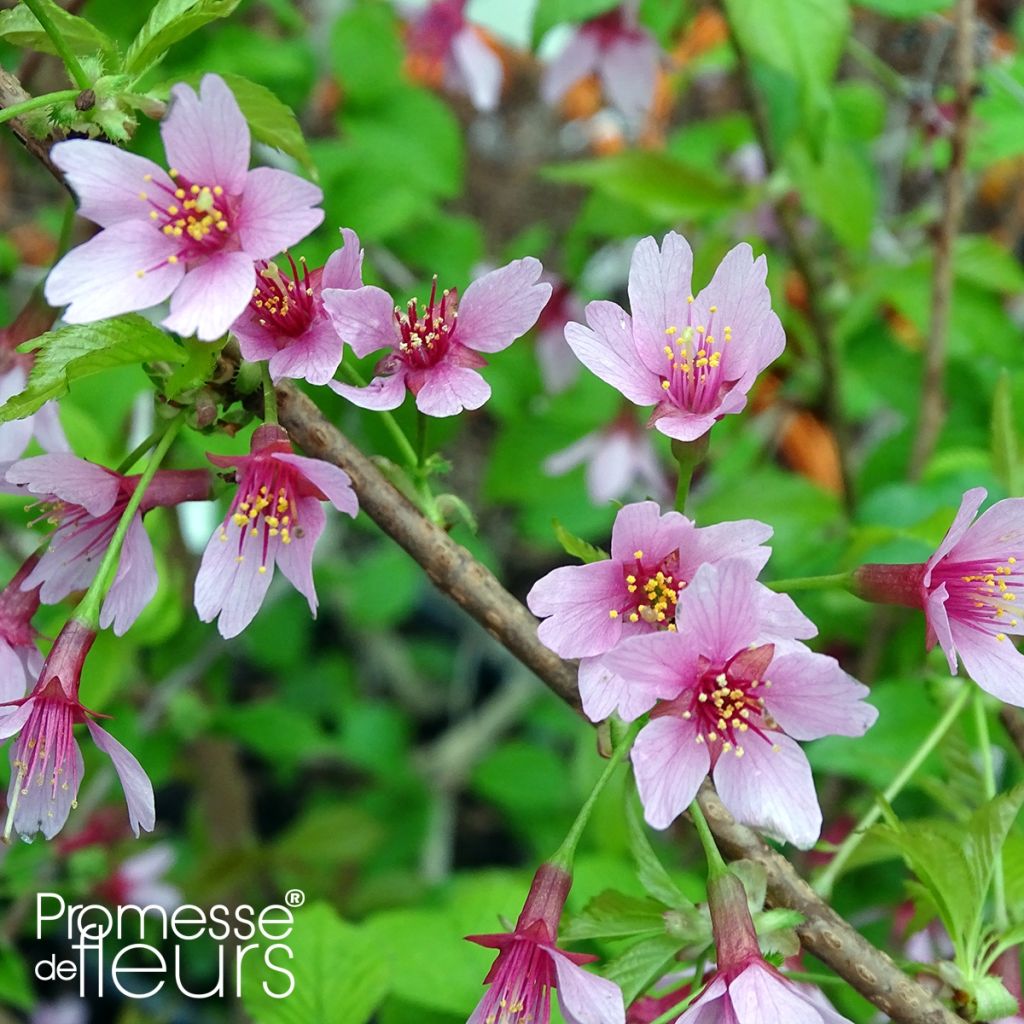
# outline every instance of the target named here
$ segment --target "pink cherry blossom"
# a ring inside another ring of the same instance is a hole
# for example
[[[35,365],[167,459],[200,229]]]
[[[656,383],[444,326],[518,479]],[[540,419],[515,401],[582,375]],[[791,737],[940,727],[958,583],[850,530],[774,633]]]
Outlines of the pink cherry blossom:
[[[819,991],[804,984],[797,985],[784,977],[762,957],[742,886],[735,876],[729,874],[709,881],[709,902],[715,939],[717,968],[704,990],[675,1024],[808,1024],[850,1024],[849,1020],[835,1011]]]
[[[23,697],[32,680],[36,678],[42,666],[42,658],[36,645],[38,633],[31,621],[39,607],[39,587],[23,589],[23,583],[31,575],[39,561],[39,556],[34,554],[27,559],[0,593],[0,704]]]
[[[580,365],[565,340],[565,328],[569,322],[584,318],[584,308],[580,300],[564,281],[551,274],[546,274],[545,279],[552,285],[552,292],[537,321],[535,348],[544,387],[549,394],[555,395],[565,391],[573,384],[579,375]]]
[[[428,303],[421,307],[414,297],[404,313],[382,289],[370,285],[353,290],[324,288],[323,302],[343,340],[361,357],[386,346],[392,351],[377,365],[376,376],[365,389],[331,381],[331,388],[362,408],[392,410],[402,404],[407,390],[415,396],[418,409],[426,415],[444,417],[481,407],[491,394],[490,387],[476,371],[487,363],[480,353],[497,353],[532,328],[550,295],[552,286],[539,280],[543,269],[539,261],[528,256],[488,273],[470,284],[460,302],[456,290],[446,290],[438,297],[435,278]]]
[[[958,513],[939,547],[926,563],[910,565],[863,565],[854,573],[852,590],[866,600],[903,604],[924,610],[927,626],[926,642],[929,650],[938,642],[947,658],[951,674],[957,674],[958,658],[971,678],[999,700],[1024,707],[1024,658],[1009,637],[1024,634],[1024,627],[1017,603],[1024,588],[1024,499],[1012,498],[997,502],[975,521],[976,514],[987,494],[983,487],[965,492]]]
[[[159,906],[170,912],[183,903],[182,892],[174,885],[166,881],[165,876],[176,862],[176,853],[172,843],[156,843],[143,852],[126,858],[108,878],[99,886],[99,892],[114,905]]]
[[[842,670],[834,658],[812,652],[795,640],[816,632],[785,595],[775,594],[756,581],[756,571],[749,562],[733,559],[701,566],[676,602],[676,631],[626,639],[602,660],[607,669],[655,702],[650,721],[640,732],[630,754],[647,822],[663,830],[689,806],[706,774],[711,773],[721,799],[739,821],[805,849],[813,845],[820,833],[821,817],[808,761],[796,742],[830,735],[861,736],[877,717],[876,710],[862,701],[868,690]]]
[[[541,83],[541,97],[551,106],[557,105],[576,82],[592,74],[597,74],[607,99],[630,121],[637,122],[644,119],[652,107],[662,53],[656,39],[636,21],[636,3],[628,3],[581,24],[558,57],[545,68]]]
[[[28,841],[39,831],[49,840],[60,831],[76,802],[83,771],[83,758],[73,733],[73,725],[85,723],[95,744],[111,757],[125,793],[131,827],[137,837],[141,829],[151,832],[155,823],[154,797],[151,783],[138,761],[127,749],[94,722],[95,713],[83,706],[78,698],[82,666],[96,636],[93,630],[72,618],[61,630],[41,670],[35,687],[29,696],[8,703],[0,720],[0,740],[17,735],[10,752],[12,771],[4,836],[7,840],[13,830]]]
[[[200,619],[207,623],[218,617],[218,630],[226,639],[237,635],[252,621],[262,604],[273,577],[275,564],[306,599],[315,616],[318,602],[312,576],[313,549],[326,524],[321,502],[328,501],[337,509],[354,517],[359,505],[348,474],[332,464],[294,454],[286,432],[278,426],[266,424],[252,434],[250,456],[207,456],[219,467],[235,467],[238,487],[228,513],[207,544],[195,583],[195,606]]]
[[[497,109],[500,98],[504,74],[501,59],[486,43],[477,29],[465,19],[464,12],[468,0],[434,0],[408,22],[407,45],[410,62],[414,68],[422,69],[427,77],[437,77],[451,91],[467,95],[477,110],[488,112]]]
[[[302,239],[322,222],[321,189],[286,171],[268,168],[249,169],[251,132],[231,90],[221,78],[210,73],[202,79],[198,96],[190,86],[178,83],[171,91],[172,103],[160,129],[171,170],[166,172],[154,162],[97,141],[73,140],[54,145],[51,156],[79,198],[79,213],[104,229],[92,239],[70,251],[53,269],[46,283],[46,299],[52,306],[68,305],[63,317],[70,323],[84,323],[154,306],[170,298],[170,314],[162,324],[178,334],[212,342],[224,334],[247,306],[256,284],[255,262],[268,259]]]
[[[468,1024],[510,1024],[514,1021],[548,1024],[550,1017],[550,991],[556,990],[562,1015],[569,1024],[625,1024],[625,1014],[622,993],[614,983],[583,970],[580,965],[595,960],[595,956],[565,952],[556,946],[558,925],[571,884],[571,876],[556,866],[545,862],[538,870],[513,933],[467,936],[469,941],[500,951],[485,980],[490,988],[469,1018]]]
[[[356,232],[343,228],[343,246],[332,254],[323,268],[309,271],[302,259],[300,269],[288,255],[292,274],[285,273],[275,262],[261,261],[257,263],[256,287],[248,307],[230,328],[238,339],[242,356],[249,361],[269,360],[269,371],[274,382],[284,378],[304,379],[315,385],[325,385],[335,374],[342,358],[342,342],[321,301],[322,288],[356,289],[362,286],[361,267],[363,254]]]
[[[742,242],[725,255],[708,286],[695,297],[691,293],[692,252],[683,236],[670,231],[660,248],[651,236],[638,242],[631,260],[628,289],[632,316],[612,301],[593,301],[586,307],[587,326],[572,322],[566,329],[566,339],[582,363],[638,406],[655,406],[649,423],[671,438],[690,442],[704,435],[721,417],[744,409],[748,393],[759,373],[780,355],[784,347],[784,334],[765,283],[767,267],[763,255],[755,261],[750,246]]]
[[[41,499],[37,520],[56,525],[48,548],[22,586],[27,590],[38,587],[42,603],[53,604],[89,586],[139,479],[98,466],[67,453],[55,453],[17,461],[6,470],[6,482]],[[120,635],[127,631],[156,592],[158,582],[151,543],[141,521],[144,514],[154,508],[210,498],[211,476],[206,470],[158,470],[150,484],[125,539],[116,576],[102,606],[100,624]]]
[[[567,448],[551,455],[543,463],[544,472],[552,476],[563,475],[581,464],[586,464],[585,482],[588,495],[594,504],[603,505],[638,493],[664,500],[669,497],[670,491],[668,479],[652,443],[650,434],[638,425],[631,409],[614,419],[608,427],[585,436]]]

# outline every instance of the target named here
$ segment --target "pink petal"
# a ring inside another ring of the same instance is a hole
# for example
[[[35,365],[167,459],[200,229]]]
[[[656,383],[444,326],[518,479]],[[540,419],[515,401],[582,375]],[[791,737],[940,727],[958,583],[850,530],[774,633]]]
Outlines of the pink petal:
[[[736,756],[736,752],[724,753],[719,757],[713,773],[714,782],[724,804],[739,821],[774,838],[791,842],[800,849],[810,849],[818,839],[821,827],[821,815],[808,762],[800,747],[791,739],[779,733],[768,733],[768,741],[749,731],[742,746],[743,756]]]
[[[130,825],[137,838],[141,830],[152,831],[155,826],[155,799],[151,781],[135,756],[117,740],[87,717],[86,723],[95,745],[110,757],[121,782],[128,808]]]
[[[499,103],[504,72],[501,60],[479,36],[473,28],[467,25],[456,34],[451,43],[451,53],[462,84],[476,109],[486,112],[495,110]]]
[[[740,558],[748,562],[756,572],[760,571],[770,556],[772,550],[765,545],[774,532],[771,526],[756,520],[746,519],[715,524],[703,527],[693,527],[686,542],[680,549],[679,575],[689,580],[702,563],[720,561],[727,558]]]
[[[863,701],[869,690],[845,672],[834,658],[806,651],[782,653],[772,661],[768,674],[771,685],[765,696],[768,711],[786,733],[798,740],[812,740],[828,735],[860,736],[877,720],[877,709]]]
[[[78,200],[78,214],[104,227],[126,220],[144,220],[149,224],[149,214],[156,204],[164,208],[176,187],[163,169],[151,161],[104,142],[76,139],[56,144],[50,151],[53,161],[64,173]]]
[[[397,343],[398,336],[394,316],[395,308],[391,297],[381,289],[374,286],[366,286],[353,290],[349,290],[325,287],[322,293],[323,304],[344,343],[349,345],[357,356],[361,358],[378,349],[391,347]]]
[[[948,596],[946,584],[942,583],[928,594],[925,610],[929,639],[928,645],[929,650],[937,639],[946,657],[951,674],[957,674],[957,646],[954,642],[949,619],[945,607]]]
[[[175,291],[171,301],[170,315],[161,323],[164,327],[184,337],[194,336],[204,341],[215,341],[226,333],[248,304],[255,284],[255,268],[251,257],[243,251],[221,252],[217,253],[202,265],[190,270]]]
[[[0,464],[13,462],[21,457],[33,437],[34,417],[28,416],[21,419],[0,424]],[[27,374],[21,365],[16,363],[0,376],[0,406],[23,391],[27,382]]]
[[[553,962],[557,979],[556,988],[560,1008],[567,1024],[625,1024],[625,1012],[622,991],[615,983],[588,972],[554,949],[548,947],[544,949]]]
[[[692,723],[673,717],[661,717],[653,720],[641,730],[631,751],[631,758],[646,821],[654,828],[665,829],[689,807],[710,767],[710,757],[706,743],[697,743],[698,735]]]
[[[194,603],[199,619],[207,623],[218,617],[218,629],[222,637],[229,640],[246,628],[260,609],[273,576],[275,545],[268,546],[266,572],[258,572],[262,562],[262,537],[251,538],[247,533],[240,555],[236,528],[229,534],[218,526],[205,549],[195,583]]]
[[[23,727],[31,715],[35,701],[30,697],[25,703],[19,706],[0,709],[0,740],[6,739],[17,734]]]
[[[566,340],[580,361],[596,375],[637,405],[652,405],[660,401],[663,394],[658,378],[640,363],[634,343],[629,315],[616,304],[608,301],[596,301],[588,304],[585,311],[589,327],[572,322],[565,327]]]
[[[333,380],[328,381],[328,386],[337,393],[359,407],[379,411],[388,411],[398,408],[403,402],[406,394],[405,373],[397,370],[394,374],[376,377],[365,387],[357,387]]]
[[[280,333],[270,327],[260,325],[251,308],[247,308],[231,326],[230,331],[238,341],[240,351],[244,359],[251,362],[268,361],[285,349],[280,346],[291,344],[295,339]],[[275,381],[286,374],[280,373],[274,379]]]
[[[68,453],[52,453],[22,460],[9,467],[5,475],[8,482],[24,487],[30,493],[42,496],[54,496],[68,503],[80,505],[92,516],[101,516],[110,511],[120,492],[120,478],[111,472]]]
[[[623,432],[616,432],[611,435],[605,435],[586,471],[587,492],[595,504],[602,504],[622,498],[631,490],[638,463],[633,439]]]
[[[282,378],[303,379],[314,385],[324,385],[332,379],[342,360],[342,343],[331,321],[324,318],[315,320],[304,334],[288,341],[285,347],[272,353],[269,358],[269,368],[272,379],[276,382]],[[245,357],[252,358],[242,350]]]
[[[609,560],[585,565],[559,567],[534,584],[527,597],[528,608],[539,617],[550,617],[540,624],[538,634],[543,643],[562,657],[581,657],[601,654],[611,649],[619,640],[622,630],[622,617],[611,618],[608,611],[619,606],[624,588],[624,580],[621,567]]]
[[[54,401],[45,403],[32,417],[33,428],[36,439],[45,450],[52,453],[70,452],[70,446],[60,421],[58,403]]]
[[[676,611],[679,633],[714,662],[723,662],[760,638],[757,586],[752,569],[741,560],[732,559],[716,564],[705,564],[697,572],[687,587],[679,594]]]
[[[996,559],[1004,561],[1008,555],[1017,555],[1024,550],[1024,498],[1010,498],[999,501],[983,513],[969,528],[952,551],[951,561],[970,561],[976,559]]]
[[[43,603],[52,604],[59,602],[76,590],[85,589],[92,581],[99,564],[98,557],[110,540],[116,525],[113,517],[105,516],[58,528],[38,564],[23,585],[22,589],[27,590],[40,585],[40,598]]]
[[[553,453],[544,460],[542,467],[544,473],[550,476],[561,476],[594,457],[600,449],[603,435],[595,432],[585,436],[564,449]]]
[[[459,304],[456,335],[460,343],[477,351],[491,353],[501,351],[532,328],[551,295],[551,284],[539,280],[543,270],[539,260],[527,257],[490,272],[470,284]]]
[[[621,38],[610,47],[599,62],[599,70],[603,85],[609,99],[630,121],[639,122],[643,120],[651,108],[654,99],[660,53],[657,43],[645,34],[643,38]]]
[[[122,550],[115,579],[103,603],[100,618],[100,626],[105,629],[113,625],[114,635],[121,636],[128,630],[155,595],[159,584],[152,546],[142,522],[141,516],[137,513],[129,527]]]
[[[490,385],[474,370],[444,360],[427,372],[425,381],[415,397],[417,407],[423,414],[435,417],[446,417],[455,415],[465,410],[474,410],[483,405],[491,395]]]
[[[238,231],[244,251],[255,259],[268,259],[300,241],[317,228],[323,220],[325,214],[317,206],[324,196],[318,187],[292,173],[272,168],[258,168],[248,173],[238,216]]]
[[[278,461],[295,467],[309,483],[316,487],[335,508],[354,517],[358,511],[358,500],[351,484],[351,479],[347,473],[334,464],[321,460],[289,453],[279,453],[272,456]]]
[[[1017,649],[1009,637],[1002,640],[954,619],[949,622],[956,650],[968,675],[982,688],[1000,700],[1016,706],[1024,706],[1024,656]]]
[[[48,840],[58,834],[64,826],[78,795],[79,786],[84,774],[84,764],[78,742],[71,738],[70,765],[65,764],[65,784],[58,785],[55,792],[47,780],[33,779],[23,779],[22,784],[23,792],[19,795],[13,823],[15,833],[29,840],[38,832]],[[12,769],[8,800],[10,806],[18,780],[18,775],[13,763],[14,749],[13,744],[10,753]]]
[[[672,699],[697,682],[697,651],[693,645],[680,639],[677,633],[662,632],[626,638],[609,652],[596,659],[588,659],[580,664],[579,681],[584,710],[592,721],[600,721],[616,709],[623,721],[631,721],[652,708],[659,699]],[[611,709],[604,710],[611,700]],[[590,711],[605,713],[597,716]]]
[[[576,31],[561,53],[543,69],[540,87],[540,94],[545,103],[551,106],[557,105],[572,85],[594,71],[598,60],[599,49],[597,41],[593,33],[580,31]]]
[[[340,232],[343,240],[342,247],[334,251],[328,259],[323,269],[321,281],[322,288],[358,290],[363,284],[361,275],[363,258],[363,252],[358,235],[351,228],[341,228]]]
[[[177,252],[178,242],[159,231],[148,221],[125,221],[110,226],[83,244],[72,249],[54,266],[46,280],[45,293],[47,302],[54,307],[68,306],[62,317],[69,323],[86,323],[151,307],[164,301],[174,290],[184,276],[184,263],[169,264],[166,259]]]
[[[644,238],[636,246],[631,258],[628,287],[634,344],[641,360],[652,374],[661,375],[666,365],[665,349],[667,336],[666,330],[673,327],[681,333],[688,324],[690,314],[688,298],[691,294],[692,252],[686,238],[675,232],[668,232],[660,248],[653,237]]]
[[[727,996],[727,985],[721,977],[716,975],[700,996],[674,1024],[738,1024]]]
[[[248,125],[231,90],[219,76],[207,73],[201,81],[199,96],[188,84],[178,84],[171,91],[171,108],[161,125],[161,132],[169,164],[193,183],[212,187],[220,185],[229,195],[240,195],[245,186],[250,157],[250,133]]]
[[[821,1014],[799,992],[796,986],[785,980],[761,963],[754,962],[730,983],[729,994],[738,1021],[755,1021],[759,1024],[822,1024]]]
[[[35,680],[28,679],[26,673],[26,667],[22,657],[6,640],[0,637],[0,702],[6,702],[20,699],[24,697],[28,688]],[[0,716],[11,712],[11,707],[0,707]],[[0,723],[4,720],[0,717]]]
[[[782,640],[807,639],[817,635],[817,627],[808,617],[803,614],[790,596],[786,594],[776,593],[759,583],[755,583],[761,639],[777,641]]]
[[[290,544],[281,544],[276,553],[276,564],[292,585],[306,598],[312,615],[316,617],[318,602],[312,575],[313,549],[323,531],[326,519],[322,506],[316,498],[299,499],[297,520],[302,532],[294,531]]]
[[[640,550],[645,563],[659,562],[669,554],[681,547],[692,534],[692,523],[680,513],[673,511],[662,513],[659,505],[652,500],[625,505],[617,513],[612,532],[611,553],[613,560],[633,564],[634,552]]]

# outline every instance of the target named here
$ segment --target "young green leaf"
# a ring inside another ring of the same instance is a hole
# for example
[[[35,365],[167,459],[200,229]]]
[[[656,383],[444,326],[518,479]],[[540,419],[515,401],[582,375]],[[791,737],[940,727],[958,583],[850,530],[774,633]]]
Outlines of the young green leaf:
[[[38,349],[25,390],[9,399],[0,409],[0,422],[22,418],[36,411],[46,402],[66,394],[72,382],[114,367],[156,361],[184,363],[188,357],[186,350],[170,336],[137,314],[128,315],[94,323],[68,325],[56,331],[45,334],[22,345],[21,350]]]
[[[608,553],[568,531],[556,518],[551,521],[557,541],[566,553],[581,560],[585,564],[604,560],[609,557]]]
[[[633,897],[614,890],[606,890],[589,901],[583,911],[573,917],[568,925],[560,929],[560,938],[567,941],[596,938],[621,937],[665,933],[665,909],[661,904],[650,899]]]
[[[671,908],[691,910],[693,906],[670,877],[651,846],[633,801],[628,800],[626,806],[626,816],[630,849],[637,866],[638,879],[645,890],[653,897]]]
[[[229,16],[238,7],[240,0],[158,0],[152,9],[146,22],[128,49],[125,60],[125,72],[139,77],[161,60],[170,47],[213,20]]]
[[[683,945],[679,939],[666,934],[659,934],[641,940],[610,961],[603,972],[604,976],[621,987],[626,1006],[663,975],[676,961],[676,957]]]
[[[116,43],[86,19],[69,13],[53,0],[38,0],[44,11],[50,18],[73,53],[80,56],[94,55],[98,51],[108,56],[115,54],[117,50]],[[57,53],[52,41],[28,7],[20,3],[0,13],[0,38],[12,45],[51,54]]]

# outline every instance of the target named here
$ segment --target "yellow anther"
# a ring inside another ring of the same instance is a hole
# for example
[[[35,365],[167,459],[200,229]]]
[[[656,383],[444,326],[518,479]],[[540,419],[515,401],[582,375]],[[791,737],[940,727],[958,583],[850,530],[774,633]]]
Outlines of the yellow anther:
[[[676,334],[678,330],[678,328],[674,326],[670,326],[665,329],[665,334],[670,335],[670,336]]]
[[[176,255],[173,254],[168,257],[167,262],[172,265],[178,263],[179,259],[180,258]]]
[[[661,385],[664,390],[669,390],[671,386],[670,382],[667,380],[663,380]]]
[[[609,618],[614,619],[618,618],[619,614],[618,610],[613,609],[609,611]]]

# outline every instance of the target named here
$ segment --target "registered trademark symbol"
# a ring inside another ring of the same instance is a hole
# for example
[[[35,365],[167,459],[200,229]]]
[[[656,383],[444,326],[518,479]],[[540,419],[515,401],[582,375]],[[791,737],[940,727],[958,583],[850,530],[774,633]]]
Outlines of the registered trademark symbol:
[[[299,889],[289,889],[285,895],[285,902],[290,907],[301,907],[304,903],[306,898],[304,892]]]

